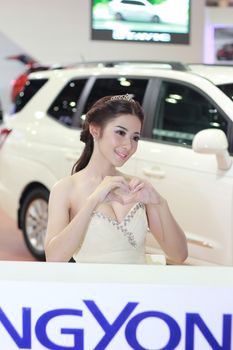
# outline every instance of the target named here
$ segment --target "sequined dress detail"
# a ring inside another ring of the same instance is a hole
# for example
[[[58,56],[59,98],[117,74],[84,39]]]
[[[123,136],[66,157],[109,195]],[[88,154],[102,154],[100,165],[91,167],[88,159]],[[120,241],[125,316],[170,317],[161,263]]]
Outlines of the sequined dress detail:
[[[145,205],[142,203],[136,203],[129,211],[128,213],[120,223],[114,219],[98,210],[93,212],[84,240],[80,248],[75,253],[73,257],[77,262],[94,263],[121,263],[136,264],[145,263],[145,241],[148,224],[145,209]]]

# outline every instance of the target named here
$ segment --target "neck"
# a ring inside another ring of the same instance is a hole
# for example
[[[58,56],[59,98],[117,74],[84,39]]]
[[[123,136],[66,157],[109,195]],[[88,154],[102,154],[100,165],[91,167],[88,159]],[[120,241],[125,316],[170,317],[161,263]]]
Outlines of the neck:
[[[94,178],[101,180],[106,176],[113,176],[118,174],[118,172],[114,166],[102,156],[99,152],[95,152],[95,150],[94,150],[90,160],[85,170],[87,174],[93,175]]]

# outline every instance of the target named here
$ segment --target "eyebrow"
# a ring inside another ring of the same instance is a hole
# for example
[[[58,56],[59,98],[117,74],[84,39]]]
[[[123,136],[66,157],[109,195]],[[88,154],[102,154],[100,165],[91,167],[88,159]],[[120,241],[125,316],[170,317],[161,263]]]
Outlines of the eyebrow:
[[[128,131],[128,129],[122,126],[119,125],[115,127],[125,130],[123,131]],[[138,132],[134,132],[134,134],[140,135],[140,133]]]

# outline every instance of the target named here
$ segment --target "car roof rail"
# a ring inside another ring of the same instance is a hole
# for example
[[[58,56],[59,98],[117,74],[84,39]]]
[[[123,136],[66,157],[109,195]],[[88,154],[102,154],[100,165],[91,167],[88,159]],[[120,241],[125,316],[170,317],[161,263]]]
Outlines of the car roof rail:
[[[146,60],[116,60],[118,61],[113,60],[110,60],[106,61],[85,61],[77,63],[76,65],[82,65],[86,66],[91,65],[101,65],[104,67],[114,67],[118,65],[123,65],[132,64],[137,65],[137,64],[141,66],[145,65],[145,68],[150,67],[158,68],[169,69],[180,71],[189,71],[190,69],[188,65],[184,63],[175,61],[166,61]]]
[[[181,62],[171,61],[163,61],[143,60],[130,60],[128,61],[112,61],[103,62],[105,65],[110,67],[112,66],[124,64],[135,64],[144,65],[142,64],[149,65],[155,65],[155,67],[158,66],[158,68],[169,68],[174,70],[185,71],[190,70],[190,68],[185,64]]]

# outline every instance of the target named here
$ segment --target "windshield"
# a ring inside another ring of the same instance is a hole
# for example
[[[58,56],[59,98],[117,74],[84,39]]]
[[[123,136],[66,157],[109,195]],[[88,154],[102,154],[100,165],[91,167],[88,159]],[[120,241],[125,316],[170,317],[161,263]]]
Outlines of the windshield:
[[[219,85],[218,86],[233,102],[233,83],[229,84]]]

